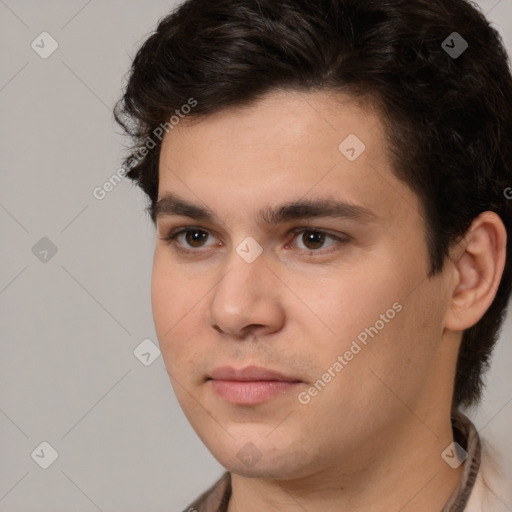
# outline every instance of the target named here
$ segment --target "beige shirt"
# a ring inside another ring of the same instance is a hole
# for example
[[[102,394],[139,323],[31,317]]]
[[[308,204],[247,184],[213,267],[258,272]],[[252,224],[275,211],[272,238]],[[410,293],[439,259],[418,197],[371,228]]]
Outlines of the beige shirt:
[[[477,431],[472,422],[462,413],[458,412],[452,418],[452,423],[455,441],[467,451],[468,456],[464,464],[463,473],[458,485],[443,508],[440,512],[512,512],[512,502],[508,501],[507,493],[510,488],[506,483],[499,484],[499,473],[492,463],[492,459],[486,455],[482,458],[482,445]],[[228,505],[231,495],[231,476],[229,472],[225,472],[221,478],[209,489],[193,502],[184,512],[227,512]],[[484,468],[483,459],[486,463]],[[508,491],[505,487],[509,487]]]

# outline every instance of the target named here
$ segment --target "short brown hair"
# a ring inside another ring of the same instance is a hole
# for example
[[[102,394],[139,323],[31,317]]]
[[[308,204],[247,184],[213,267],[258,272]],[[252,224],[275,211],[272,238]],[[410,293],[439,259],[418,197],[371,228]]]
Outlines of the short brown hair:
[[[476,4],[460,0],[187,0],[160,22],[155,32],[145,41],[135,57],[124,95],[115,108],[116,119],[134,140],[132,151],[125,161],[129,176],[149,195],[152,220],[158,193],[158,167],[161,139],[141,157],[140,149],[168,117],[193,97],[197,103],[190,116],[204,116],[232,105],[250,104],[271,90],[285,88],[302,90],[329,89],[373,99],[382,112],[395,174],[417,194],[423,204],[432,277],[441,271],[451,245],[465,234],[474,219],[485,210],[498,213],[508,233],[506,266],[496,297],[482,319],[464,332],[457,366],[453,400],[454,407],[476,403],[482,394],[482,374],[487,367],[504,318],[512,286],[511,248],[512,201],[506,197],[512,180],[512,80],[509,60],[499,33],[491,26]],[[459,56],[447,50],[465,40],[469,47]]]

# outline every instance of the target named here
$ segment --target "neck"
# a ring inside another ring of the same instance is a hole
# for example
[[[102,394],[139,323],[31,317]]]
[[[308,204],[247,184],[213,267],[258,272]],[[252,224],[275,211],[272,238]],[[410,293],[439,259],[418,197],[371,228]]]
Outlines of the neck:
[[[266,478],[248,478],[232,473],[232,495],[227,512],[255,512],[263,510],[270,512],[295,512],[299,509],[329,512],[360,512],[364,511],[385,512],[392,510],[403,512],[429,512],[441,510],[455,489],[461,477],[463,466],[453,470],[441,457],[441,453],[454,441],[450,419],[429,428],[411,414],[410,421],[399,430],[395,427],[378,438],[373,446],[365,445],[363,449],[339,458],[345,460],[344,464],[321,469],[296,479],[281,480],[270,475]]]

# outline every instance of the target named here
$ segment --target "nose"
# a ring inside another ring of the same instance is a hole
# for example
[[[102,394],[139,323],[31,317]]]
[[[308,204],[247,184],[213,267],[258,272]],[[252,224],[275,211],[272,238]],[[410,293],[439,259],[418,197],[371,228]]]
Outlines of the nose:
[[[279,281],[265,263],[265,252],[251,263],[247,263],[233,250],[227,269],[210,295],[209,314],[208,322],[211,327],[222,334],[239,339],[244,339],[251,335],[260,337],[279,331],[284,324],[285,316],[283,305],[279,295],[280,288]]]

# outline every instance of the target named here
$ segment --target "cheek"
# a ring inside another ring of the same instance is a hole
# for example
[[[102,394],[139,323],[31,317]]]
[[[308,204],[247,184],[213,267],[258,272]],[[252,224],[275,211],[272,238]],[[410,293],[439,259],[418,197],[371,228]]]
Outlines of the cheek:
[[[190,289],[176,271],[170,273],[169,266],[164,263],[161,257],[155,256],[151,282],[151,298],[153,318],[156,331],[164,357],[169,354],[177,355],[179,347],[184,347],[187,341],[192,335],[190,322],[194,312],[194,304],[198,301],[192,295]]]
[[[330,329],[334,338],[341,340],[341,344],[348,343],[361,332],[375,324],[383,314],[394,318],[396,312],[393,308],[393,304],[401,299],[403,295],[396,279],[390,278],[390,269],[383,269],[374,264],[371,268],[354,269],[350,272],[342,272],[337,275],[331,275],[317,286],[308,286],[305,295],[307,299],[306,303]]]
[[[164,363],[169,374],[182,384],[202,378],[205,364],[205,355],[208,350],[208,342],[205,333],[208,293],[212,286],[205,276],[192,276],[184,271],[179,265],[171,264],[163,251],[156,250],[151,282],[151,295],[153,319]],[[182,388],[173,381],[173,386],[180,401],[186,399],[186,395],[181,398]]]
[[[184,318],[198,300],[201,293],[197,288],[198,283],[192,280],[186,275],[184,275],[183,270],[179,265],[173,264],[169,261],[165,254],[165,249],[157,248],[154,259],[151,282],[151,294],[152,308],[155,322],[157,329],[165,330],[165,332],[173,327],[180,319]]]
[[[161,343],[163,334],[173,326],[173,317],[175,314],[175,305],[176,295],[171,277],[168,273],[164,272],[164,267],[155,259],[152,275],[151,284],[151,300],[153,317],[157,333]]]
[[[431,287],[429,283],[424,283],[423,288],[408,296],[406,291],[398,302],[401,308],[392,318],[384,309],[384,322],[379,322],[381,315],[368,319],[368,325],[362,328],[367,345],[358,344],[363,348],[347,368],[346,377],[350,379],[347,387],[360,404],[364,403],[371,408],[374,403],[397,409],[397,413],[403,408],[401,404],[414,404],[419,401],[436,371],[437,359],[442,333],[442,307],[433,305],[432,298],[436,291],[435,286]],[[395,298],[399,294],[392,294],[391,300]]]
[[[318,348],[322,345],[322,350],[315,352],[313,359],[317,362],[316,370],[328,371],[340,356],[344,356],[342,379],[338,379],[338,385],[346,386],[356,395],[367,393],[373,395],[376,390],[365,389],[366,384],[361,388],[361,379],[376,380],[370,369],[390,382],[396,382],[399,388],[402,378],[413,379],[426,368],[419,365],[426,358],[436,349],[431,339],[439,336],[440,311],[433,310],[428,298],[437,292],[426,283],[411,294],[411,284],[421,281],[421,271],[402,266],[398,276],[389,256],[362,272],[355,271],[325,282],[307,295],[312,307],[324,323],[329,326],[330,334],[314,345]]]

